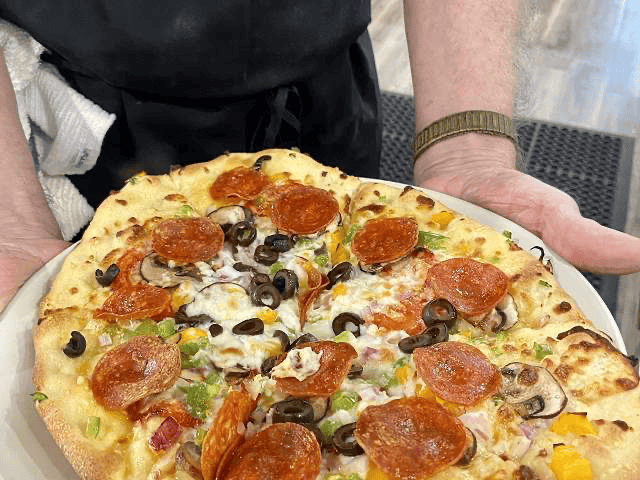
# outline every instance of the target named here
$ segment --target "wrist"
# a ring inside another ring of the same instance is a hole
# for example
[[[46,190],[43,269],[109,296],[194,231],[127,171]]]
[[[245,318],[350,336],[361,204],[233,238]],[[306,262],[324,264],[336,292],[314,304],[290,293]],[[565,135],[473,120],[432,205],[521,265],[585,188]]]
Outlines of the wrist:
[[[467,172],[480,172],[515,168],[517,155],[512,140],[508,138],[474,133],[464,133],[466,134],[448,138],[433,145],[421,154],[416,160],[414,167],[414,177],[417,185],[421,185],[430,179],[445,176],[452,176],[463,175]]]

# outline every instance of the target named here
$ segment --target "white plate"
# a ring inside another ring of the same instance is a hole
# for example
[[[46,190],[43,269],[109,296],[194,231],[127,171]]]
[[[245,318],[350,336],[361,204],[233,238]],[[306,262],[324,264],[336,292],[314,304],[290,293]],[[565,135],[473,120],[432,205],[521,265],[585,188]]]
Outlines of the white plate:
[[[0,479],[21,479],[73,480],[78,478],[50,436],[43,422],[36,412],[30,394],[34,391],[31,379],[31,371],[34,359],[32,340],[32,329],[37,320],[37,304],[49,288],[52,279],[73,247],[70,247],[56,257],[29,279],[0,317],[0,364],[2,368],[0,375],[0,383],[3,394],[0,401]],[[471,217],[499,231],[510,230],[513,238],[526,251],[534,245],[544,246],[545,252],[552,258],[556,277],[564,289],[576,300],[578,305],[600,330],[606,332],[621,351],[626,352],[622,338],[615,322],[605,304],[591,285],[577,270],[556,255],[536,237],[512,222],[484,209],[455,198],[435,192],[427,192],[450,207]]]

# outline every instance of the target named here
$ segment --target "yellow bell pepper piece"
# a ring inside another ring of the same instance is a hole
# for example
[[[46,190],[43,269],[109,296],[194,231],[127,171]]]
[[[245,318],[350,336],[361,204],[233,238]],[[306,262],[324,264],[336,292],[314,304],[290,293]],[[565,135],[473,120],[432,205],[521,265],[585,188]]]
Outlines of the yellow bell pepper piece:
[[[330,260],[332,265],[336,265],[343,262],[348,260],[349,256],[348,252],[343,245],[345,236],[345,232],[344,227],[339,227],[335,232],[331,234],[330,238],[329,253]]]
[[[365,480],[394,480],[394,477],[388,475],[384,472],[376,465],[371,461],[369,461],[369,465],[367,473]]]
[[[278,316],[278,313],[274,310],[268,309],[270,308],[265,308],[257,313],[257,317],[261,319],[262,320],[264,324],[269,325],[273,324],[276,320]]]
[[[191,342],[203,337],[207,337],[207,333],[203,330],[198,328],[192,327],[181,331],[181,337],[178,343],[180,345]]]
[[[555,475],[557,480],[592,480],[593,476],[590,463],[577,452],[574,447],[565,445],[557,445],[554,449],[550,467]]]
[[[590,421],[584,415],[569,413],[562,413],[550,428],[551,431],[560,435],[566,435],[570,433],[577,435],[595,435],[596,431]]]
[[[394,374],[398,381],[402,384],[406,383],[406,382],[408,378],[410,369],[409,365],[405,365],[401,367],[397,369],[396,369]]]
[[[347,290],[346,286],[342,283],[337,283],[339,284],[335,285],[331,291],[332,298],[334,299],[338,296],[340,295],[344,295],[347,291]]]
[[[443,229],[447,228],[448,224],[454,219],[454,215],[450,212],[446,211],[442,211],[432,216],[432,221],[438,224],[442,230]]]

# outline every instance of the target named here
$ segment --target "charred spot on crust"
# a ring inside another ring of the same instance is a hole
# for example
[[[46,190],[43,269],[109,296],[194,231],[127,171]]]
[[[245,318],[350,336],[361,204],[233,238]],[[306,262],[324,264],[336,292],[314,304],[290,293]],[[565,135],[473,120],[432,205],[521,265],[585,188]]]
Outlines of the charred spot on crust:
[[[565,301],[562,301],[562,302],[554,307],[554,311],[556,314],[560,314],[568,312],[572,309],[572,307],[570,303]]]
[[[423,195],[419,195],[418,197],[417,195],[416,201],[419,206],[423,206],[429,208],[429,209],[434,208],[435,204],[434,200],[430,198]]]
[[[382,212],[386,208],[385,205],[373,204],[369,204],[371,205],[364,206],[358,209],[358,212],[365,211],[370,211],[376,214],[378,214]]]

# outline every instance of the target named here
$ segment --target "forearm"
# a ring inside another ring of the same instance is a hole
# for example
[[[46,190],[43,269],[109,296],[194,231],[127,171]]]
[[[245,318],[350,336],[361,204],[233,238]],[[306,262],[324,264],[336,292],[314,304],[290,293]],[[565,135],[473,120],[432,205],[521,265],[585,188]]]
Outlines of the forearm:
[[[2,213],[0,228],[0,245],[11,240],[30,238],[61,238],[57,223],[49,208],[33,165],[31,154],[27,146],[17,112],[15,96],[4,61],[4,57],[0,48],[0,120],[0,173],[0,189],[3,198]]]
[[[435,121],[449,114],[469,110],[492,110],[511,116],[513,109],[514,80],[513,61],[513,47],[515,39],[517,12],[516,0],[405,0],[405,18],[416,104],[416,127],[418,131]],[[490,157],[511,167],[515,164],[515,151],[511,142],[503,138],[474,134],[468,134],[440,142],[427,150],[421,157],[416,167],[416,176],[419,180],[430,172],[440,159],[453,156],[460,152],[473,150],[479,153],[471,157],[464,153],[466,160],[481,162]]]

